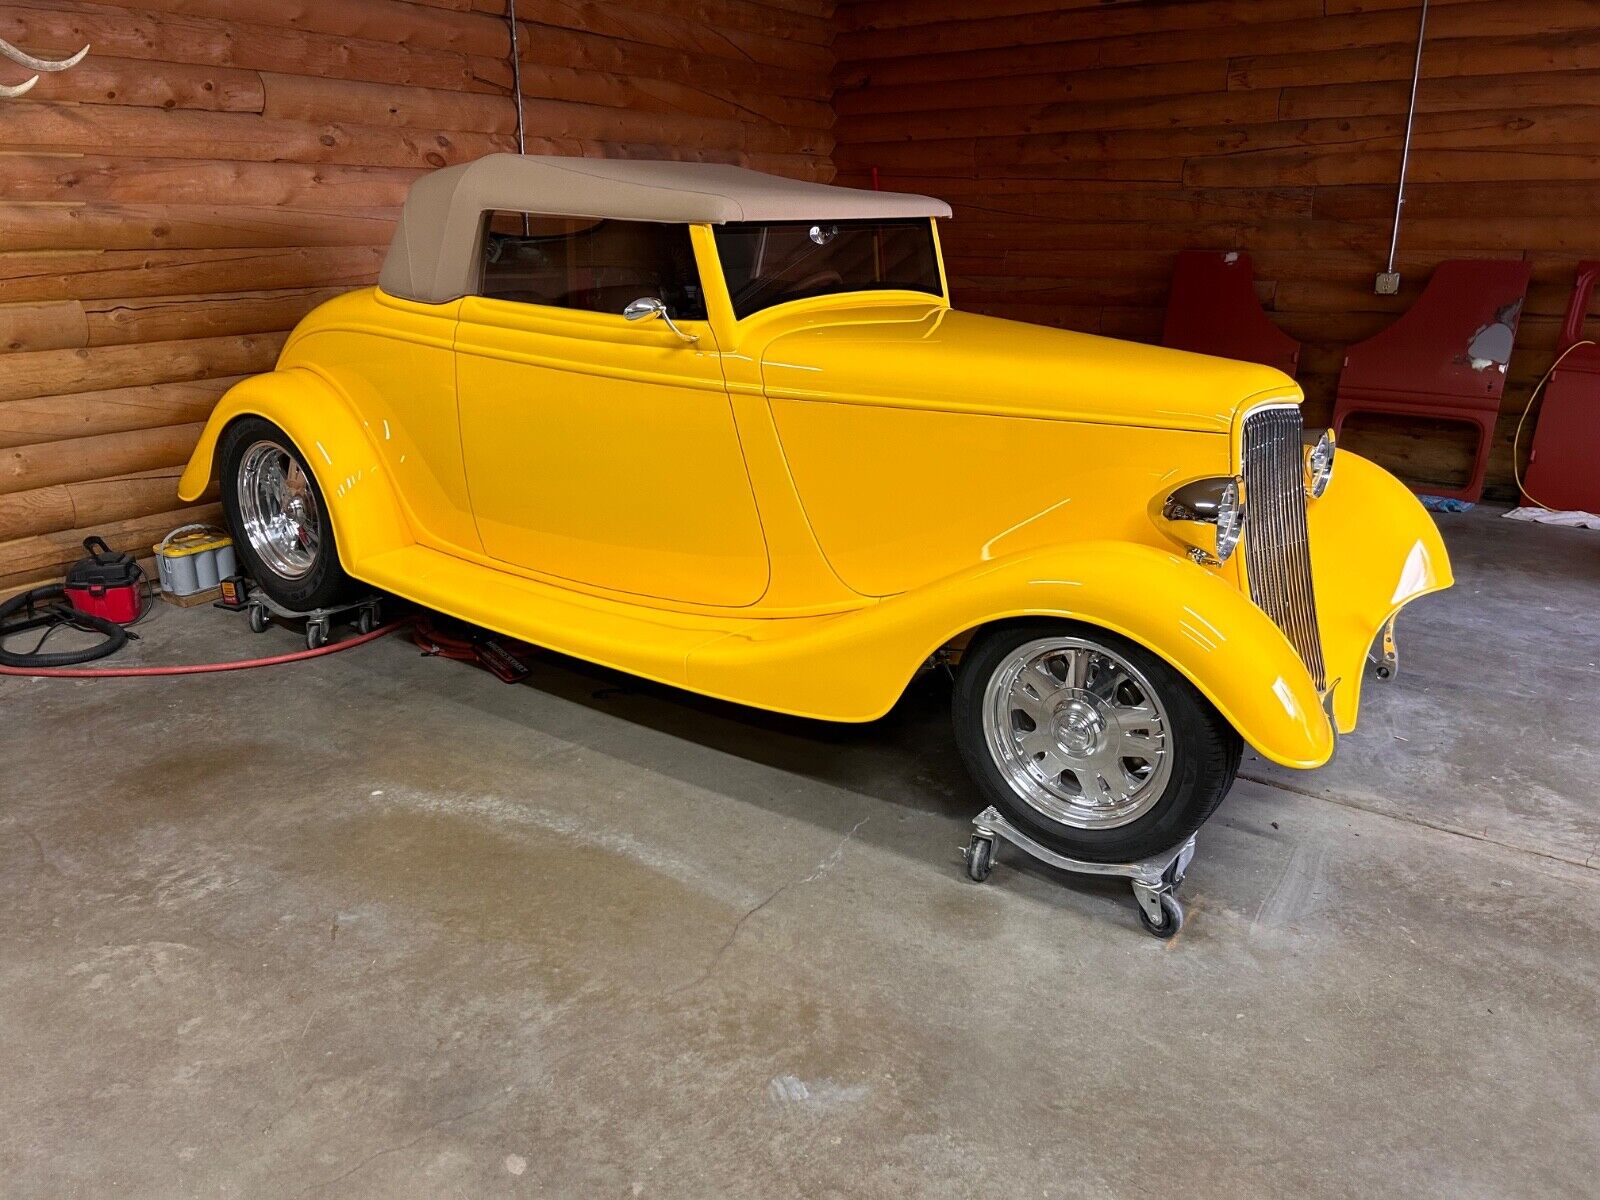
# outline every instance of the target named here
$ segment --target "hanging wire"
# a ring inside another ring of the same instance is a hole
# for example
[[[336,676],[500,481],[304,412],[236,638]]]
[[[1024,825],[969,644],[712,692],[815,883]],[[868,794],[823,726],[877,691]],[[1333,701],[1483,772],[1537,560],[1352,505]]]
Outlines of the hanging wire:
[[[519,26],[516,10],[516,0],[508,0],[508,19],[510,27],[510,53],[516,114],[516,132],[517,154],[526,155],[524,104],[520,59]],[[531,236],[531,224],[529,215],[525,210],[521,216],[524,237]]]
[[[1421,65],[1428,12],[1429,0],[1422,0],[1421,5],[1412,79],[1402,152],[1390,247],[1386,270],[1391,275],[1394,271],[1405,195],[1406,181],[1416,108]]]
[[[508,19],[510,26],[510,53],[516,112],[516,134],[517,150],[519,154],[526,154],[524,111],[521,73],[518,23],[516,11],[516,0],[508,0]]]

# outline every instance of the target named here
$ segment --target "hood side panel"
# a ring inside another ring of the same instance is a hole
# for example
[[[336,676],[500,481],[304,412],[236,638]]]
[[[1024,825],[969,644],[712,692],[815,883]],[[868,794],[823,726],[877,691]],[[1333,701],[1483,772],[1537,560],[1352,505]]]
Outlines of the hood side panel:
[[[1044,546],[1099,539],[1133,542],[1173,550],[1147,514],[1151,498],[1199,475],[1227,473],[1231,440],[1222,434],[1037,419],[1011,419],[980,414],[778,398],[771,401],[774,418],[805,511],[830,566],[851,589],[868,596],[886,596],[908,591],[977,563]]]

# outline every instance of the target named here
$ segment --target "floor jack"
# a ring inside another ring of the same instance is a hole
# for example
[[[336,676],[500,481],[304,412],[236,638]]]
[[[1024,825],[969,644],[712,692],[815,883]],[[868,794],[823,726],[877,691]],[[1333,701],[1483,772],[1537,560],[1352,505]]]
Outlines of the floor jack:
[[[989,807],[973,819],[974,833],[964,852],[968,876],[976,882],[984,882],[992,871],[998,841],[1004,839],[1037,860],[1070,873],[1128,878],[1138,904],[1140,924],[1151,934],[1162,939],[1172,938],[1182,926],[1185,912],[1175,896],[1195,852],[1196,841],[1193,835],[1177,847],[1145,859],[1124,863],[1103,863],[1074,859],[1051,851],[1014,826],[995,807]]]

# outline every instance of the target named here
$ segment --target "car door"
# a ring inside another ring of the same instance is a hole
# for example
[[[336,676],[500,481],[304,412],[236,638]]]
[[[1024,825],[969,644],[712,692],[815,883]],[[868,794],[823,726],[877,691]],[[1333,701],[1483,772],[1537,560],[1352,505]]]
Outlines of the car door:
[[[687,226],[636,222],[536,218],[493,213],[484,237],[480,294],[463,300],[456,338],[457,385],[467,483],[485,553],[508,564],[599,588],[693,604],[742,607],[758,601],[768,584],[767,552],[712,331],[707,322]],[[621,313],[631,301],[660,298],[681,336],[663,318],[628,321]]]

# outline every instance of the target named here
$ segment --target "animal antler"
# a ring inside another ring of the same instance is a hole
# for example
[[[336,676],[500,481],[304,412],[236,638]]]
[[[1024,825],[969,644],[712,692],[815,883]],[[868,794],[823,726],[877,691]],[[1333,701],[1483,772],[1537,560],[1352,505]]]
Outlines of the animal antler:
[[[91,46],[86,45],[75,54],[64,60],[51,60],[33,57],[0,38],[0,56],[36,72],[52,73],[67,70],[81,62],[88,53]],[[16,98],[30,91],[39,81],[39,73],[19,85],[12,86],[0,84],[0,98]]]

